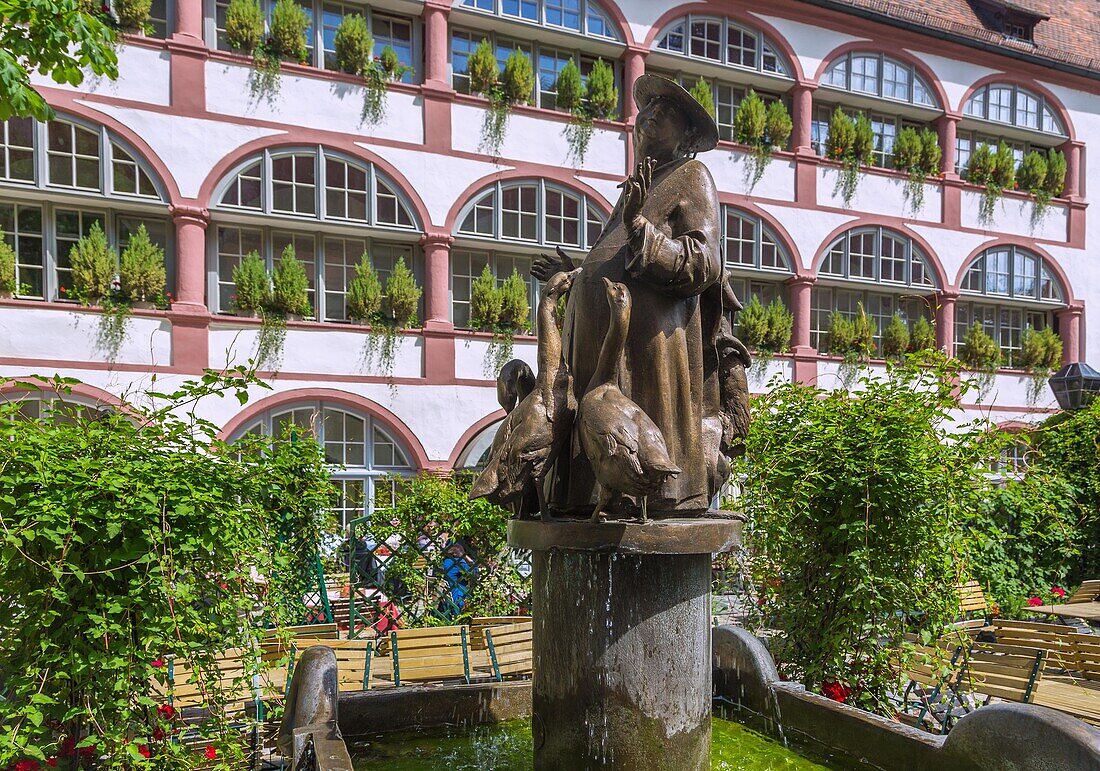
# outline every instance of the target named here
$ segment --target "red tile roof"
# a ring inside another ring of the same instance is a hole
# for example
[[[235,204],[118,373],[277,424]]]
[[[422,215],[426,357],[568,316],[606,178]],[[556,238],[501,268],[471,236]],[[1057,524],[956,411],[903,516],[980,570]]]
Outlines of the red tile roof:
[[[804,0],[812,4],[843,10],[847,7],[861,14],[923,27],[956,37],[1002,48],[1007,55],[1042,59],[1089,71],[1090,76],[1100,76],[1100,0],[1011,0],[1010,5],[1050,18],[1036,23],[1033,43],[1006,38],[999,30],[990,28],[977,9],[977,0]]]

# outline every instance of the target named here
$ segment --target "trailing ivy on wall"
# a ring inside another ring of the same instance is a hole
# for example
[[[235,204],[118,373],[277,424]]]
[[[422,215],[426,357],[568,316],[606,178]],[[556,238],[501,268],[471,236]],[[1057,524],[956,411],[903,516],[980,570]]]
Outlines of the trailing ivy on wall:
[[[911,212],[916,215],[923,209],[924,199],[924,185],[927,178],[939,174],[942,155],[938,135],[930,129],[925,129],[918,133],[913,127],[904,127],[898,134],[894,144],[893,161],[895,168],[908,174],[905,191]]]
[[[569,156],[578,166],[583,164],[592,135],[595,119],[613,119],[619,98],[618,91],[614,84],[613,69],[601,58],[594,63],[586,82],[582,83],[581,72],[571,57],[559,74],[555,84],[557,108],[569,111],[571,118],[563,131],[570,149]]]
[[[531,59],[523,52],[517,49],[510,54],[503,69],[499,68],[494,49],[488,40],[483,39],[467,61],[471,92],[486,96],[490,104],[482,124],[481,149],[491,155],[498,157],[506,134],[508,118],[514,104],[530,104],[535,82]]]
[[[750,189],[755,187],[764,174],[774,152],[786,147],[792,131],[793,125],[786,107],[781,101],[776,100],[765,106],[763,101],[751,88],[747,95],[740,103],[734,117],[735,136],[737,141],[752,148],[751,159],[747,167]]]
[[[341,71],[364,78],[365,95],[361,116],[364,122],[372,125],[381,121],[385,115],[388,83],[399,81],[413,69],[402,64],[392,47],[386,45],[379,56],[373,56],[374,40],[362,15],[358,14],[349,14],[342,19],[335,35],[334,44],[337,66]]]
[[[834,192],[840,192],[845,206],[849,207],[858,187],[860,167],[871,163],[874,145],[874,136],[870,121],[860,112],[854,119],[846,115],[838,105],[834,110],[830,119],[826,148],[826,153],[829,158],[841,162],[842,166],[838,176]]]

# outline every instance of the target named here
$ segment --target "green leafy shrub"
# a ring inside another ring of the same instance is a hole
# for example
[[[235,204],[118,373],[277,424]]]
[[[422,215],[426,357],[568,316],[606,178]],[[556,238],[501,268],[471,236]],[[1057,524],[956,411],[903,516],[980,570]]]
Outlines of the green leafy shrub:
[[[373,53],[374,41],[364,17],[356,12],[343,17],[336,31],[334,39],[334,47],[337,66],[343,72],[364,77],[373,62]]]
[[[993,175],[993,181],[1002,191],[1011,189],[1015,186],[1016,162],[1012,147],[1004,142],[1000,142],[996,148]]]
[[[16,255],[14,249],[4,238],[3,228],[0,228],[0,292],[15,292],[18,288],[16,276]]]
[[[1001,363],[1002,355],[998,344],[984,330],[981,325],[976,324],[969,328],[959,349],[958,357],[970,369],[987,372],[995,370]]]
[[[793,328],[793,315],[787,308],[780,298],[776,296],[767,307],[766,311],[767,329],[763,344],[766,349],[775,353],[782,353],[788,350]]]
[[[910,332],[907,324],[900,314],[895,313],[883,330],[881,344],[883,358],[899,358],[908,352],[910,344]]]
[[[905,193],[913,213],[919,212],[923,208],[924,194],[924,183],[928,176],[938,173],[940,153],[937,135],[933,132],[928,132],[936,142],[933,146],[936,152],[932,152],[925,144],[924,135],[909,127],[904,127],[898,134],[894,142],[893,163],[895,168],[908,174]]]
[[[838,311],[832,311],[828,335],[828,350],[830,354],[843,357],[847,361],[866,361],[874,351],[875,326],[873,321],[866,313],[861,302],[857,306],[857,313],[850,319]]]
[[[311,20],[305,9],[294,0],[276,0],[271,17],[270,52],[273,56],[299,63],[308,62],[307,31],[311,25]]]
[[[1042,219],[1048,209],[1051,198],[1046,186],[1046,179],[1048,175],[1048,168],[1047,157],[1043,152],[1032,151],[1025,155],[1017,172],[1017,181],[1020,188],[1032,195],[1034,200],[1033,221]]]
[[[558,74],[555,82],[556,100],[557,109],[573,112],[581,109],[584,101],[584,89],[582,83],[580,71],[573,59],[571,57]]]
[[[152,0],[114,0],[113,5],[119,24],[124,30],[145,32],[150,22]]]
[[[615,85],[614,74],[612,66],[599,57],[591,68],[585,88],[588,109],[592,117],[598,119],[610,119],[614,117],[619,105],[619,92]]]
[[[94,222],[87,235],[79,239],[69,252],[69,259],[73,284],[73,296],[84,304],[96,304],[109,298],[112,283],[115,276],[117,261],[116,255],[109,247],[105,233],[99,223]]]
[[[909,172],[913,170],[919,171],[923,169],[923,160],[922,156],[923,150],[920,137],[915,129],[907,126],[902,128],[895,138],[893,150],[893,164],[896,169]]]
[[[271,281],[263,259],[257,252],[252,251],[242,257],[238,265],[233,268],[232,277],[235,287],[235,293],[233,303],[237,309],[248,312],[259,312],[268,306],[271,301]]]
[[[704,78],[700,77],[690,89],[690,93],[706,110],[711,117],[715,117],[716,113],[711,85]]]
[[[293,244],[287,244],[283,249],[280,259],[275,265],[272,281],[271,307],[280,313],[307,316],[313,314],[309,301],[309,279],[304,265],[297,257]]]
[[[984,223],[991,223],[995,210],[996,204],[1003,194],[1003,188],[998,183],[998,157],[995,149],[982,142],[973,151],[968,162],[967,173],[968,182],[985,187],[979,210],[979,220]]]
[[[417,285],[412,272],[406,265],[403,256],[397,262],[386,283],[386,293],[392,316],[398,328],[410,328],[416,326],[419,303],[422,291]]]
[[[738,330],[738,336],[751,350],[761,351],[768,336],[768,311],[756,295],[752,295],[741,311],[737,314]]]
[[[412,69],[401,63],[399,56],[392,46],[386,45],[379,56],[379,64],[389,80],[398,80]]]
[[[600,58],[593,65],[587,81],[582,87],[580,72],[571,58],[559,75],[556,87],[558,108],[568,110],[572,116],[563,131],[570,149],[570,156],[575,159],[578,165],[583,164],[593,131],[593,120],[612,118],[618,105],[619,95],[614,83],[613,69]]]
[[[163,249],[151,242],[144,224],[132,235],[120,257],[119,278],[121,292],[124,298],[132,302],[160,302],[164,296],[166,284],[165,258]]]
[[[771,389],[756,402],[741,468],[743,510],[747,517],[745,555],[754,590],[743,606],[760,610],[748,619],[748,627],[779,630],[771,639],[780,674],[820,693],[827,682],[851,688],[847,703],[892,717],[897,709],[888,698],[897,688],[896,654],[908,632],[934,640],[959,611],[956,592],[959,523],[976,504],[976,496],[986,483],[981,469],[990,446],[981,430],[957,425],[955,415],[962,402],[954,391],[954,370],[939,357],[926,368],[907,365],[892,366],[885,377],[867,377],[859,391],[825,390],[794,383]]]
[[[349,283],[347,293],[347,314],[349,318],[360,322],[371,323],[376,321],[382,309],[383,293],[381,283],[369,260],[368,254],[364,253],[356,267],[356,274]]]
[[[855,333],[852,321],[839,311],[834,310],[830,315],[826,343],[826,349],[830,354],[844,356],[855,347]]]
[[[793,121],[784,103],[778,99],[768,105],[766,113],[766,143],[773,150],[781,150],[787,147],[793,128]]]
[[[1061,151],[1051,148],[1047,154],[1047,163],[1048,171],[1045,183],[1046,191],[1051,198],[1061,196],[1064,190],[1067,167],[1065,156]]]
[[[924,351],[934,351],[937,347],[935,328],[926,316],[918,316],[913,325],[910,335],[909,351],[913,353]]]
[[[470,324],[474,329],[487,330],[494,329],[500,319],[502,310],[502,298],[495,279],[487,264],[480,275],[471,282]]]
[[[514,269],[512,274],[502,284],[499,291],[501,303],[500,324],[506,326],[515,331],[527,331],[531,329],[530,316],[530,306],[528,298],[528,289],[522,278]]]
[[[774,151],[784,148],[788,142],[793,125],[785,106],[779,101],[775,101],[765,107],[764,103],[752,89],[740,103],[734,117],[735,140],[752,148],[751,159],[747,167],[751,187],[755,187],[764,174]]]
[[[858,187],[860,166],[869,163],[870,155],[867,150],[867,132],[871,129],[870,124],[862,113],[854,120],[845,114],[838,105],[834,110],[830,119],[828,136],[826,142],[826,152],[828,157],[841,162],[842,166],[838,175],[835,192],[839,191],[846,207],[850,205]],[[873,131],[870,140],[873,149]]]
[[[264,31],[264,15],[258,0],[231,0],[226,8],[225,25],[225,33],[228,44],[235,49],[251,54],[258,49],[263,41]]]

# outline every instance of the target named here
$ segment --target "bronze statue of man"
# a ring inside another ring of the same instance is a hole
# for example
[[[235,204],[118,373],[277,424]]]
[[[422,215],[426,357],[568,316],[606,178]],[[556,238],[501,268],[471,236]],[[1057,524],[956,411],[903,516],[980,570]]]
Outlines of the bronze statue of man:
[[[577,401],[583,397],[593,377],[610,320],[606,280],[627,286],[633,305],[627,340],[617,374],[618,386],[662,431],[671,460],[682,472],[664,481],[659,491],[646,499],[649,518],[702,516],[708,510],[718,479],[720,429],[704,432],[704,419],[715,420],[723,408],[719,388],[723,351],[717,350],[720,317],[728,315],[720,233],[720,210],[715,186],[709,171],[694,155],[712,149],[718,141],[718,128],[708,112],[681,86],[665,78],[645,74],[635,84],[634,97],[639,109],[634,134],[637,169],[622,185],[623,191],[608,224],[584,260],[569,293],[562,336],[564,360],[571,369]],[[547,479],[547,504],[553,515],[586,516],[592,512],[598,490],[594,474],[575,433]],[[531,271],[542,280],[567,266],[543,257]],[[641,503],[626,498],[616,516],[636,516]]]

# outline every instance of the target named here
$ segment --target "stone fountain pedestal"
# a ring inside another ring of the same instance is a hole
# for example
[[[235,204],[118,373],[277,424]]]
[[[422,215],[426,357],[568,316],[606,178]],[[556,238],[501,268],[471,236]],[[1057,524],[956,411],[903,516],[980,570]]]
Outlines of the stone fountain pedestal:
[[[562,521],[510,521],[508,544],[533,552],[533,728],[536,771],[607,769],[702,771],[710,767],[712,676],[711,639],[711,555],[732,550],[740,545],[741,523],[735,519],[662,519],[645,523]]]

